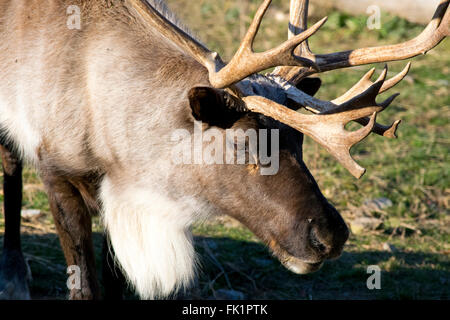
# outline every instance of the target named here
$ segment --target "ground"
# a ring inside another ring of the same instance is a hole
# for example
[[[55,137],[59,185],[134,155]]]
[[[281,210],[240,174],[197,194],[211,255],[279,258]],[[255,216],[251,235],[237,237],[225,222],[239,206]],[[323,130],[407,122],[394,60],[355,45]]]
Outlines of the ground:
[[[311,275],[295,275],[284,269],[262,244],[247,229],[231,219],[220,219],[197,225],[193,228],[202,266],[197,286],[185,297],[207,299],[226,297],[241,297],[255,299],[450,299],[450,232],[449,202],[450,196],[449,175],[449,132],[450,100],[449,96],[450,66],[450,41],[446,40],[425,56],[412,59],[412,69],[404,81],[379,99],[396,92],[401,93],[391,107],[379,116],[380,121],[387,123],[399,118],[403,120],[396,141],[373,135],[352,150],[355,159],[369,170],[362,179],[356,180],[324,150],[307,137],[304,147],[305,160],[326,197],[339,209],[349,224],[362,216],[379,219],[381,223],[375,230],[354,230],[345,248],[345,252],[338,260],[327,262],[321,270]],[[23,248],[32,270],[31,296],[37,299],[55,298],[63,300],[66,296],[65,264],[49,211],[47,200],[41,181],[33,169],[27,168],[25,172],[24,209],[38,209],[42,213],[37,217],[25,219],[23,223]],[[242,37],[259,1],[215,0],[192,1],[184,0],[169,0],[169,5],[201,39],[225,58],[230,58]],[[380,30],[369,30],[366,26],[367,16],[354,17],[336,12],[324,12],[313,7],[311,22],[317,21],[323,14],[328,14],[330,21],[309,41],[314,52],[322,53],[403,41],[417,35],[423,27],[383,14]],[[285,39],[289,0],[277,0],[273,5],[264,22],[257,39],[256,50],[271,48]],[[339,70],[321,75],[324,84],[317,96],[322,99],[332,99],[347,91],[372,65],[345,70]],[[381,269],[381,290],[369,290],[366,285],[368,265],[378,265]],[[391,206],[375,210],[368,208],[366,202],[385,197],[392,202]],[[96,250],[100,259],[102,229],[97,218],[94,223]],[[407,62],[389,63],[389,76],[401,70]],[[4,230],[4,220],[0,217],[0,236]],[[377,65],[378,73],[383,66]]]

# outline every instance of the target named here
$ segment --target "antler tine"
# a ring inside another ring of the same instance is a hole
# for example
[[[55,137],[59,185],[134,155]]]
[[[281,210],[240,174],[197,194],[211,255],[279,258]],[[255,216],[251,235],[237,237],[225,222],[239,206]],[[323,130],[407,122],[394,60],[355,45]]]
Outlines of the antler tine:
[[[290,5],[290,18],[288,32],[288,39],[294,37],[302,32],[307,29],[307,20],[308,16],[309,0],[291,0]],[[294,53],[299,56],[307,58],[313,58],[313,55],[309,48],[308,39],[306,39],[295,49]]]
[[[250,96],[242,98],[250,111],[261,113],[282,122],[303,133],[309,136],[324,147],[331,154],[353,175],[357,178],[361,177],[365,171],[350,155],[350,148],[368,136],[372,130],[375,124],[377,112],[381,111],[384,107],[378,106],[359,107],[355,109],[333,114],[305,115],[285,107],[275,102],[260,96]],[[359,118],[368,116],[371,115],[369,123],[364,127],[356,131],[352,132],[345,130],[345,125],[350,121]]]
[[[380,93],[382,93],[392,88],[393,87],[405,78],[409,71],[411,67],[411,62],[408,62],[407,64],[402,71],[392,78],[384,82],[384,83],[380,90]]]
[[[380,112],[387,108],[394,100],[399,94],[397,93],[392,95],[381,103],[376,103],[376,98],[384,81],[384,79],[376,82],[368,88],[363,92],[355,96],[342,104],[338,105],[334,108],[321,112],[319,114],[337,114],[343,112],[351,111],[362,107],[371,106],[377,106],[381,108],[377,111]],[[354,112],[352,120],[357,120],[363,117],[358,117],[358,113]]]
[[[307,29],[307,20],[308,16],[309,0],[291,0],[290,5],[290,17],[288,33],[288,37],[289,39],[302,32]],[[301,45],[304,45],[308,42],[306,41]]]
[[[288,39],[292,38],[307,29],[307,20],[308,16],[309,0],[291,0],[290,5],[290,15],[288,31]],[[295,50],[294,53],[298,56],[303,57],[307,57],[313,60],[314,56],[310,50],[308,40],[304,40]],[[301,67],[296,67],[280,66],[275,69],[271,74],[280,76],[289,81],[293,78],[288,75]]]
[[[340,97],[332,101],[336,105],[342,104],[365,91],[369,87],[374,83],[370,80],[376,70],[373,68],[363,76],[358,83],[357,83],[350,89],[344,94]],[[393,87],[397,84],[406,76],[409,71],[411,66],[411,62],[409,62],[402,71],[389,80],[385,80],[387,72],[387,64],[382,73],[379,77],[376,82],[383,80],[383,84],[379,90],[379,94],[383,93]],[[402,120],[396,120],[392,125],[386,126],[376,123],[374,127],[373,132],[379,135],[384,136],[390,138],[396,138],[396,131]],[[363,125],[368,125],[369,119],[367,118],[355,120],[359,123]],[[389,98],[396,97],[396,95]]]
[[[389,138],[397,138],[396,133],[398,127],[401,122],[401,120],[395,120],[392,125],[388,126],[383,125],[376,123],[372,131],[373,132],[381,136],[383,136]],[[369,122],[369,118],[363,118],[355,120],[355,121],[364,126],[366,126]]]
[[[265,14],[267,11],[271,3],[271,0],[265,0],[258,9],[251,24],[246,34],[241,42],[239,49],[236,53],[237,56],[239,54],[241,50],[252,50],[254,41],[259,29]]]
[[[253,43],[261,23],[262,19],[272,0],[265,0],[258,10],[252,23],[238,50],[229,63],[218,72],[210,72],[210,81],[213,86],[217,88],[223,88],[235,83],[253,74],[266,69],[282,65],[299,66],[315,69],[317,68],[314,62],[305,58],[295,56],[293,52],[296,47],[316,32],[326,22],[327,17],[324,18],[310,28],[295,36],[273,49],[260,53],[253,52]]]
[[[340,112],[352,107],[358,107],[362,105],[378,105],[375,100],[381,89],[385,81],[387,70],[385,70],[379,80],[367,87],[364,87],[364,91],[358,91],[349,95],[347,99],[342,101],[337,101],[341,104],[336,103],[337,100],[333,101],[326,101],[315,98],[294,87],[287,82],[279,82],[279,84],[285,91],[288,98],[299,105],[316,114],[328,114]]]
[[[356,50],[320,55],[316,55],[316,62],[322,72],[342,68],[373,63],[377,63],[398,60],[404,60],[416,56],[420,54],[424,54],[442,41],[448,33],[450,14],[448,7],[450,0],[442,0],[436,11],[432,21],[428,25],[420,35],[413,39],[403,43],[392,45],[355,49]]]
[[[369,80],[375,70],[371,70],[351,89],[345,94],[343,99],[339,98],[332,101],[324,101],[310,96],[286,82],[280,84],[285,90],[288,98],[297,104],[316,114],[337,114],[341,112],[349,111],[366,106],[377,106],[381,108],[377,111],[380,112],[387,108],[398,95],[396,93],[381,103],[376,103],[376,98],[383,88],[387,88],[393,85],[400,80],[398,75],[392,79],[385,81],[387,73],[387,68],[384,69],[378,80],[374,83]],[[375,123],[373,127],[373,132],[388,137],[395,138],[395,132],[400,122],[399,120],[390,126],[385,126]],[[354,120],[359,123],[366,125],[369,123],[369,119],[356,117]],[[404,75],[406,67],[400,74]],[[386,81],[389,84],[386,86]]]
[[[360,93],[365,90],[371,85],[374,84],[370,80],[374,73],[376,69],[377,68],[373,68],[367,72],[358,82],[345,93],[341,96],[331,101],[334,102],[332,103],[339,104],[343,103],[346,101],[350,99],[354,96]]]
[[[432,19],[422,33],[413,39],[399,44],[375,47],[363,48],[347,51],[325,54],[313,54],[308,52],[307,56],[310,60],[315,61],[321,72],[361,65],[407,59],[427,52],[440,43],[445,37],[450,35],[450,10],[448,9],[450,0],[441,0]],[[302,79],[307,76],[317,72],[318,71],[305,67],[283,67],[277,69],[273,74],[281,77],[295,85]]]
[[[345,102],[366,90],[374,83],[370,80],[373,75],[375,71],[375,68],[370,69],[358,82],[345,93],[341,96],[331,101],[336,104],[341,104]],[[385,81],[387,75],[388,67],[386,64],[384,68],[377,81],[376,79],[376,83],[381,81],[383,82],[378,93],[382,93],[381,89],[384,87],[384,91],[386,91],[389,85],[390,87],[394,86],[394,81],[389,81],[393,79]],[[399,82],[398,77],[397,77],[393,80],[398,80],[395,84]]]

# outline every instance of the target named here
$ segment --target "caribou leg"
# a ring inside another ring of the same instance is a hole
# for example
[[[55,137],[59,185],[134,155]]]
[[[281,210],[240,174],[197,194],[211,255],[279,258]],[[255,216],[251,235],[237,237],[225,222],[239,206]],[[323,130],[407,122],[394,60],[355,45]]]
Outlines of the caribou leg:
[[[0,152],[2,157],[3,177],[5,230],[4,234],[3,251],[0,260],[0,299],[10,299],[17,300],[30,299],[28,282],[31,278],[31,272],[24,258],[21,248],[20,228],[21,220],[22,186],[22,163],[11,151],[0,144]]]
[[[71,283],[70,293],[69,298],[73,300],[88,300],[100,298],[100,291],[96,273],[94,249],[92,239],[92,226],[91,215],[79,191],[67,178],[59,176],[43,170],[42,177],[48,193],[50,206],[58,233],[60,241],[65,257],[67,265],[71,268],[72,275],[76,277],[78,275],[79,279]]]

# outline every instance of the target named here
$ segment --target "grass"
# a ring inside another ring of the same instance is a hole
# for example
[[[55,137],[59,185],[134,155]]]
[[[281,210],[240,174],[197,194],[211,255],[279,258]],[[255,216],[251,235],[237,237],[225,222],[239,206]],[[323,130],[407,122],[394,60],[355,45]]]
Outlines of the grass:
[[[383,94],[380,99],[396,92],[402,93],[390,108],[380,115],[379,121],[387,123],[399,118],[403,120],[399,132],[399,140],[390,140],[373,135],[351,150],[358,162],[369,170],[361,180],[356,180],[333,159],[327,152],[307,138],[304,145],[305,161],[318,182],[324,194],[342,213],[347,221],[352,221],[365,201],[382,197],[388,198],[394,203],[391,207],[369,214],[384,221],[379,229],[351,235],[343,256],[336,261],[327,262],[321,270],[311,275],[299,276],[289,273],[246,228],[228,219],[217,220],[194,226],[196,246],[202,260],[202,268],[197,285],[188,295],[194,298],[214,298],[221,289],[240,291],[250,299],[450,299],[450,236],[449,201],[450,197],[449,174],[449,137],[450,99],[449,94],[450,68],[449,41],[445,40],[427,55],[412,59],[412,68],[407,78],[389,93]],[[31,285],[32,296],[36,298],[65,298],[65,283],[64,262],[50,214],[46,196],[39,178],[33,170],[28,168],[25,173],[24,208],[41,209],[43,216],[24,223],[24,251],[29,258],[34,280]],[[212,0],[193,1],[181,0],[169,0],[169,5],[211,49],[218,51],[224,58],[229,59],[237,47],[260,1]],[[315,22],[324,14],[329,15],[329,21],[310,41],[312,51],[322,53],[403,41],[417,35],[423,27],[389,15],[382,15],[382,29],[369,31],[366,26],[366,16],[352,16],[336,12],[323,12],[318,8],[313,8],[311,22]],[[255,48],[260,51],[268,49],[285,40],[289,1],[275,0],[261,28]],[[372,65],[345,70],[339,70],[321,75],[323,86],[317,96],[322,99],[332,99],[347,91]],[[382,290],[368,290],[366,285],[368,265],[379,265],[382,271]],[[101,247],[101,227],[96,219],[94,226],[96,248],[99,255]],[[400,71],[407,61],[389,63],[389,75]],[[395,248],[390,251],[385,249],[386,242]],[[0,234],[4,226],[0,217]]]

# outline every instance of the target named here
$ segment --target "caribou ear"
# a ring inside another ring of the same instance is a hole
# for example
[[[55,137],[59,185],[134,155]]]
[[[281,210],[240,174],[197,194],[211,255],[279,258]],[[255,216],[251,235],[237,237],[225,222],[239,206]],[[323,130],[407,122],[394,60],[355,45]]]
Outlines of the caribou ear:
[[[188,96],[193,115],[195,119],[207,123],[212,126],[217,126],[223,128],[229,128],[246,113],[248,112],[243,101],[223,90],[207,87],[194,87],[189,91]]]
[[[296,87],[300,90],[311,96],[313,96],[317,93],[321,86],[322,82],[320,78],[314,77],[308,77],[303,79],[298,83]]]

